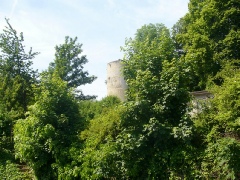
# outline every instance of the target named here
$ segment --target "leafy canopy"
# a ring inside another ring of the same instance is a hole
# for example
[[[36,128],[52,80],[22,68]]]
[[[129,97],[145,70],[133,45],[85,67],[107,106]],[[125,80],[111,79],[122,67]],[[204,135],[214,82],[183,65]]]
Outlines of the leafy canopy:
[[[72,156],[75,152],[72,154],[72,148],[75,151],[81,146],[81,142],[79,141],[78,134],[83,128],[83,122],[78,109],[78,105],[72,93],[69,89],[66,82],[61,80],[58,76],[52,76],[50,79],[48,76],[42,77],[40,86],[36,92],[41,92],[36,94],[36,99],[35,104],[29,107],[28,115],[26,119],[18,120],[14,128],[14,136],[16,156],[18,158],[23,162],[25,162],[33,169],[36,176],[40,179],[50,179],[63,178],[63,179],[77,176],[72,170],[72,164],[74,160]]]
[[[88,61],[85,55],[79,56],[82,52],[82,44],[77,43],[77,36],[73,39],[66,35],[64,44],[57,45],[55,48],[55,57],[54,62],[50,63],[48,70],[49,73],[51,74],[55,73],[56,74],[63,80],[67,82],[68,87],[72,87],[76,88],[82,85],[89,84],[93,82],[96,78],[95,76],[89,76],[88,72],[83,70],[83,65],[87,63]],[[81,99],[88,99],[95,98],[95,96],[84,96],[80,90],[77,91],[79,94],[76,96]]]
[[[39,53],[33,52],[31,47],[28,53],[25,52],[23,33],[21,33],[18,37],[17,32],[10,24],[8,19],[6,19],[7,25],[3,31],[0,35],[0,81],[2,82],[0,85],[0,101],[5,104],[8,111],[12,109],[17,109],[25,111],[27,110],[27,106],[31,103],[32,97],[32,92],[31,85],[36,83],[37,71],[35,71],[31,68],[32,62],[31,60]]]

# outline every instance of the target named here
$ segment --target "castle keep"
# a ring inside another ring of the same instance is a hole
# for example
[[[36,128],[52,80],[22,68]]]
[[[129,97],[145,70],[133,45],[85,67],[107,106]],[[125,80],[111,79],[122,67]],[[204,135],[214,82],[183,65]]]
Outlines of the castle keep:
[[[127,86],[122,74],[122,69],[123,65],[121,61],[122,60],[116,60],[118,61],[114,61],[107,64],[107,82],[106,80],[107,86],[107,94],[108,96],[112,95],[116,96],[122,101],[126,100],[125,99],[125,91],[127,88]]]

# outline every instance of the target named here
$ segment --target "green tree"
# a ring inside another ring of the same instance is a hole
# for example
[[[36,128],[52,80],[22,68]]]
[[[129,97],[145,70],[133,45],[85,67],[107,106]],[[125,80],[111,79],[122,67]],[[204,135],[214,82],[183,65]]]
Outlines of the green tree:
[[[238,40],[240,31],[239,29],[240,25],[238,18],[240,14],[239,8],[240,2],[236,0],[225,0],[221,1],[215,0],[191,0],[189,4],[189,12],[176,24],[177,28],[180,22],[180,31],[176,28],[175,28],[177,44],[181,44],[185,53],[182,59],[182,63],[185,64],[188,70],[189,78],[188,82],[190,90],[200,90],[205,89],[208,78],[214,76],[224,67],[226,62],[240,60],[238,48],[240,45]]]
[[[151,179],[155,178],[166,179],[173,177],[173,179],[188,175],[193,170],[195,165],[189,163],[185,156],[191,149],[190,142],[192,134],[192,128],[191,121],[187,113],[187,103],[189,100],[188,93],[184,87],[179,84],[179,78],[181,74],[175,66],[175,62],[170,63],[166,61],[163,63],[163,67],[159,81],[148,71],[141,73],[136,80],[139,89],[138,91],[140,98],[134,101],[130,101],[125,104],[127,110],[122,114],[121,123],[122,132],[118,135],[117,142],[119,156],[120,161],[117,165],[123,177],[128,177],[135,179],[147,178]],[[152,96],[152,93],[146,93],[152,91],[156,94],[155,99],[149,99],[148,95]]]
[[[239,140],[240,136],[240,123],[239,119],[240,115],[239,111],[240,103],[239,94],[240,86],[239,82],[240,78],[240,72],[238,67],[227,64],[221,72],[217,74],[216,78],[220,78],[224,80],[221,86],[216,85],[215,83],[211,82],[209,86],[209,90],[214,94],[214,98],[208,101],[211,103],[207,103],[202,113],[199,114],[194,121],[197,131],[195,132],[201,135],[199,141],[205,148],[203,154],[203,158],[201,168],[201,173],[204,178],[211,179],[239,179],[240,167],[240,161],[239,157],[240,153],[240,144]]]
[[[6,180],[23,180],[21,179],[29,180],[33,178],[29,176],[28,176],[22,172],[20,170],[17,166],[16,164],[9,162],[11,161],[6,161],[6,163],[4,165],[0,164],[0,178]]]
[[[187,111],[188,103],[190,99],[187,90],[182,82],[185,75],[181,69],[181,65],[178,61],[173,41],[171,38],[169,30],[162,24],[154,25],[150,24],[149,26],[145,26],[137,31],[135,38],[127,41],[124,50],[125,54],[124,61],[125,66],[123,70],[124,76],[128,84],[128,100],[124,105],[125,112],[122,113],[120,124],[121,130],[116,140],[117,152],[117,161],[116,166],[119,173],[115,175],[122,178],[137,179],[168,179],[170,178],[175,179],[187,176],[190,176],[196,166],[191,159],[191,154],[194,148],[190,144],[192,133],[192,123]]]
[[[16,121],[20,118],[24,118],[27,110],[28,105],[32,104],[34,99],[32,85],[36,83],[37,71],[35,71],[31,68],[32,60],[38,53],[32,51],[31,47],[28,53],[25,52],[23,33],[17,34],[17,32],[10,24],[8,19],[6,19],[7,25],[3,31],[0,35],[0,101],[0,162],[1,170],[0,174],[2,174],[1,179],[20,179],[21,173],[17,171],[17,167],[16,162],[14,155],[13,127]]]
[[[74,161],[75,154],[79,151],[81,144],[79,140],[78,135],[83,128],[83,122],[78,109],[78,105],[66,82],[61,80],[56,74],[51,77],[47,76],[41,78],[41,82],[40,87],[37,88],[36,93],[36,100],[35,104],[29,107],[26,119],[18,120],[14,128],[14,136],[16,156],[18,158],[23,162],[24,162],[33,169],[35,174],[38,179],[74,179],[78,174],[76,173],[78,166],[77,161]]]
[[[138,92],[144,92],[140,91],[136,92],[138,88],[136,87],[135,82],[139,75],[148,71],[153,76],[156,78],[156,81],[159,80],[160,73],[162,70],[162,62],[165,60],[171,60],[175,56],[174,51],[174,45],[172,39],[171,39],[169,30],[162,24],[148,24],[150,25],[145,25],[141,28],[137,30],[136,34],[134,39],[127,39],[123,48],[122,46],[122,51],[124,52],[124,56],[123,60],[124,66],[123,71],[124,77],[128,85],[128,99],[131,100],[138,98]],[[158,95],[153,91],[149,91],[148,97],[150,98],[150,93],[152,94],[152,98],[156,98],[154,97]]]
[[[115,153],[116,155],[116,138],[120,130],[120,119],[123,109],[121,105],[117,105],[116,103],[112,104],[110,101],[114,100],[116,97],[108,97],[99,102],[106,104],[107,106],[107,101],[111,103],[111,107],[102,106],[103,111],[99,114],[94,117],[89,123],[88,127],[81,133],[81,137],[84,141],[84,147],[81,154],[80,158],[82,163],[81,168],[81,177],[84,179],[93,179],[112,178],[116,177],[117,171],[116,162],[117,164]]]
[[[178,35],[181,34],[186,33],[187,29],[187,25],[189,24],[189,14],[187,14],[182,18],[180,18],[178,22],[174,24],[174,27],[173,25],[171,33],[175,48],[176,53],[177,51],[178,57],[178,58],[185,54],[185,52],[183,48],[183,43],[178,40]]]
[[[31,47],[28,53],[25,52],[25,48],[23,44],[24,39],[22,32],[18,37],[16,30],[14,30],[6,18],[7,25],[3,31],[0,35],[0,81],[2,82],[0,85],[0,101],[5,104],[8,111],[12,109],[19,110],[24,112],[27,110],[27,106],[31,103],[33,93],[32,92],[31,86],[36,82],[37,72],[31,68],[32,62],[31,60],[39,53],[33,52]]]
[[[14,122],[12,112],[8,112],[3,104],[0,104],[0,164],[6,164],[4,163],[8,160],[14,160],[13,147],[13,134],[12,130]]]
[[[83,70],[83,65],[87,63],[88,61],[85,55],[79,56],[82,52],[82,44],[77,43],[77,37],[73,38],[66,36],[65,39],[65,43],[55,47],[56,52],[55,53],[55,57],[54,62],[50,63],[48,71],[52,74],[55,72],[61,79],[67,82],[68,87],[72,87],[76,88],[81,85],[85,85],[86,84],[91,83],[97,78],[94,76],[89,76],[88,72]],[[96,97],[94,96],[84,96],[79,89],[78,93],[78,95],[80,99],[90,99]]]
[[[98,116],[98,115],[103,114],[108,111],[109,111],[109,108],[118,104],[121,102],[119,98],[115,96],[108,96],[99,101],[93,100],[84,100],[79,102],[79,106],[81,114],[86,120],[88,123],[88,121],[93,119]]]

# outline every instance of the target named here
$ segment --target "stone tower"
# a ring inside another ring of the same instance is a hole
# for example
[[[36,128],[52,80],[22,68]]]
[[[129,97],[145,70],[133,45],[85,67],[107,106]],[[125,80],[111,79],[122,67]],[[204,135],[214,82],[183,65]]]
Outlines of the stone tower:
[[[116,60],[118,61],[114,61],[107,64],[107,82],[106,80],[107,86],[107,94],[108,96],[111,95],[117,96],[120,100],[124,101],[125,99],[125,92],[127,88],[127,86],[122,74],[122,70],[123,65],[121,61],[122,60]]]

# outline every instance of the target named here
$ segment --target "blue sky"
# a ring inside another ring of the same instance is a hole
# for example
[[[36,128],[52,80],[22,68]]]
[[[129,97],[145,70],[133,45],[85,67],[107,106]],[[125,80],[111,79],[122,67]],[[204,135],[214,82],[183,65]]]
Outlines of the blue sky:
[[[54,47],[64,42],[65,36],[78,37],[78,42],[83,44],[83,55],[87,55],[88,63],[83,67],[91,74],[99,78],[90,85],[80,86],[84,94],[97,95],[99,100],[106,96],[106,84],[104,83],[106,79],[106,71],[107,63],[122,58],[123,54],[120,50],[120,46],[124,46],[125,38],[133,37],[137,29],[141,28],[142,25],[152,23],[163,23],[170,29],[181,17],[185,15],[188,9],[188,4],[189,0],[1,0],[0,11],[0,33],[6,24],[5,17],[10,19],[10,23],[18,33],[23,32],[25,40],[26,50],[32,47],[34,51],[41,52],[33,61],[33,68],[41,71],[47,69],[48,65],[54,58]]]

